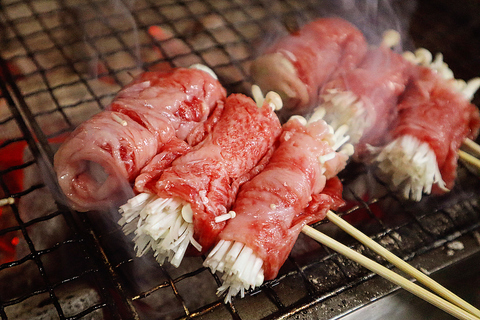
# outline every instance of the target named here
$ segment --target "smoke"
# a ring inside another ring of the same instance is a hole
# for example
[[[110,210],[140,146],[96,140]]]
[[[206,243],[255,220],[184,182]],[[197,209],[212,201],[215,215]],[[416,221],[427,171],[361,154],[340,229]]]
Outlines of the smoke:
[[[124,235],[117,223],[120,218],[117,207],[111,207],[103,213],[93,212],[88,214],[96,232],[101,238],[102,244],[113,265],[120,265],[118,269],[129,293],[136,294],[150,289],[156,285],[166,284],[169,280],[167,275],[171,272],[181,274],[201,266],[201,258],[187,258],[178,270],[173,270],[168,266],[160,267],[152,256],[136,258],[133,246],[132,236],[128,237]],[[312,15],[316,17],[338,16],[355,24],[365,35],[372,45],[380,43],[383,32],[388,29],[395,29],[403,35],[403,46],[408,45],[408,35],[409,19],[415,7],[415,1],[359,0],[328,0],[323,2]],[[63,17],[66,23],[73,23],[75,27],[69,28],[69,33],[65,35],[67,43],[77,42],[82,43],[81,50],[68,51],[72,61],[88,61],[88,66],[82,71],[87,72],[109,84],[119,82],[115,75],[115,69],[105,60],[100,52],[104,52],[102,37],[98,37],[98,31],[93,23],[86,23],[83,16],[91,16],[96,8],[73,7],[61,0],[66,13]],[[115,29],[121,23],[128,25],[130,30],[126,43],[130,49],[129,56],[134,62],[128,67],[140,69],[142,64],[138,29],[135,18],[130,11],[135,2],[118,0],[108,3],[117,17],[116,23],[105,23],[103,27]],[[159,289],[149,297],[135,302],[136,306],[149,318],[161,316],[166,318],[182,316],[170,313],[171,309],[182,310],[171,306],[179,303],[167,284],[167,289]],[[279,36],[287,33],[304,24],[313,18],[300,14],[280,16],[275,22],[270,22],[270,32],[260,43],[258,47],[260,51]],[[212,282],[212,277],[200,277],[187,283],[195,290],[185,289],[181,294],[185,297],[192,295],[197,296],[187,301],[196,301],[197,306],[216,300],[215,294],[216,284]],[[26,213],[35,212],[34,208],[40,208],[45,205],[40,214],[47,214],[56,210],[53,199],[45,203],[45,190],[43,189],[29,197],[24,197],[21,211]],[[47,248],[67,236],[62,233],[51,236],[48,232],[41,247]],[[39,160],[42,172],[46,172],[46,176],[51,177],[52,170],[48,161]],[[65,226],[55,224],[64,222],[56,219],[46,229],[51,231],[56,230],[66,230]],[[126,182],[124,200],[132,195],[130,186]],[[46,179],[51,191],[55,193],[58,189],[53,182]],[[61,194],[55,194],[55,200],[67,205]],[[279,3],[269,1],[264,3],[265,7],[281,5]],[[124,59],[121,63],[128,63]],[[27,221],[33,218],[28,216]]]
[[[133,50],[132,55],[136,58],[137,66],[140,70],[142,64],[141,60],[141,56],[139,38],[140,38],[138,28],[135,19],[131,13],[131,10],[135,4],[135,0],[124,0],[126,1],[118,0],[111,0],[114,12],[120,16],[121,25],[115,25],[112,27],[120,28],[120,27],[124,28],[124,23],[131,27],[132,31],[126,41],[129,45],[133,45]]]
[[[143,257],[136,257],[132,239],[133,235],[125,236],[117,223],[120,217],[116,207],[112,207],[108,212],[100,215],[96,213],[89,214],[96,231],[102,239],[102,245],[114,265],[121,265],[118,269],[125,281],[126,289],[133,295],[149,290],[156,286],[164,284],[166,288],[156,290],[150,295],[135,302],[140,312],[145,314],[148,318],[161,316],[166,318],[182,315],[169,314],[170,309],[182,309],[171,306],[179,304],[177,298],[173,295],[168,283],[168,276],[170,272],[180,275],[201,266],[201,258],[187,258],[177,270],[173,270],[168,264],[163,267],[158,265],[151,253]],[[415,7],[415,2],[411,1],[362,0],[322,1],[322,5],[318,7],[312,18],[299,14],[281,16],[275,21],[271,21],[269,27],[270,32],[259,43],[259,52],[280,36],[292,31],[314,18],[321,17],[335,16],[343,18],[353,23],[364,33],[369,43],[373,45],[380,43],[383,32],[389,29],[395,29],[403,35],[406,42],[408,32],[409,18]],[[197,296],[193,299],[187,299],[187,301],[196,301],[200,305],[216,299],[214,292],[216,287],[216,283],[211,283],[211,277],[207,279],[189,280],[189,287],[195,287],[195,290],[186,290],[181,293],[184,298],[190,293]],[[135,20],[128,12],[131,3],[116,2],[115,9],[126,17],[126,22],[135,26]],[[264,7],[281,5],[279,3],[267,2]],[[209,292],[213,290],[211,294],[198,294],[199,292]],[[138,33],[137,28],[133,26],[134,35]],[[135,50],[138,55],[138,43]],[[297,246],[296,251],[303,251]],[[156,39],[161,42],[166,39]]]
[[[138,27],[134,17],[131,12],[135,1],[112,0],[105,2],[93,2],[88,6],[82,6],[66,0],[60,0],[61,12],[60,19],[64,25],[70,26],[64,29],[62,43],[74,45],[64,47],[64,51],[72,61],[81,63],[76,66],[82,73],[87,73],[91,77],[101,80],[105,84],[111,85],[123,82],[116,74],[116,70],[125,68],[141,70],[142,64]],[[122,37],[110,37],[119,33],[122,32]]]
[[[18,201],[18,215],[26,229],[26,237],[18,232],[18,243],[15,248],[15,260],[26,259],[31,253],[32,248],[28,245],[27,237],[37,251],[46,250],[65,240],[71,235],[71,231],[62,215],[55,215],[58,211],[57,200],[61,199],[62,195],[54,185],[50,162],[38,154],[36,162],[23,169],[22,174],[15,176],[21,181],[15,181],[24,194]],[[41,287],[43,282],[38,271],[38,267],[32,260],[14,267],[7,268],[0,273],[0,299],[6,300],[25,294]],[[51,281],[59,281],[65,274],[65,265],[71,265],[70,270],[80,270],[73,267],[81,265],[82,261],[75,261],[76,257],[72,256],[67,246],[61,246],[51,253],[42,255],[42,263]],[[22,152],[22,163],[28,163],[34,161],[34,156],[27,147]],[[12,211],[7,213],[13,215]],[[10,281],[15,278],[14,282]]]
[[[377,45],[381,42],[383,33],[389,29],[397,30],[402,36],[404,42],[409,42],[408,31],[411,17],[416,7],[416,2],[413,0],[402,1],[388,0],[342,0],[339,9],[338,15],[355,24],[365,35],[369,44]]]
[[[408,34],[411,17],[417,6],[416,0],[408,0],[404,1],[398,0],[325,0],[308,15],[303,12],[299,13],[297,12],[277,16],[275,20],[268,23],[268,32],[258,39],[256,55],[259,55],[274,42],[280,37],[292,32],[314,19],[333,16],[342,18],[350,22],[360,29],[364,34],[369,44],[373,45],[377,45],[381,42],[383,33],[387,30],[393,29],[399,32],[402,37],[401,43],[397,49],[402,51],[404,47],[411,48],[411,40]],[[267,8],[272,7],[281,6],[279,2],[265,1],[263,5]],[[275,8],[271,10],[275,13]]]

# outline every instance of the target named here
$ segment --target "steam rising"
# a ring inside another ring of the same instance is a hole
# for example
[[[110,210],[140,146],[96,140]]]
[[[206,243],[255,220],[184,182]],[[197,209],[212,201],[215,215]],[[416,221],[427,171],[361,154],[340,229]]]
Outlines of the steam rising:
[[[365,35],[369,43],[374,44],[379,44],[382,40],[383,33],[387,30],[392,29],[397,30],[401,35],[401,39],[405,42],[408,25],[408,18],[411,12],[414,8],[413,1],[408,1],[400,3],[389,1],[373,1],[369,0],[363,1],[350,0],[336,1],[323,1],[314,17],[339,16],[355,24]],[[285,20],[294,21],[293,25],[301,26],[310,19],[305,17],[297,16],[292,17],[279,17],[281,23],[271,25],[271,32],[258,43],[258,55],[266,47],[278,37],[287,33],[288,31],[285,27]],[[133,274],[142,275],[137,284],[142,286],[151,282],[146,273],[152,274],[160,267],[153,262],[154,257],[142,257],[133,259],[137,262],[131,265]],[[125,240],[125,245],[130,248],[129,253],[134,257],[132,235]],[[112,210],[112,215],[117,215],[111,219],[112,223],[119,220],[118,213]],[[274,7],[281,4],[268,2],[268,6],[273,5]],[[402,51],[403,44],[398,44],[398,51]],[[186,262],[179,266],[181,269]],[[136,282],[130,277],[128,278],[133,282]]]
[[[313,16],[309,17],[302,15],[279,16],[277,23],[270,23],[270,32],[256,45],[259,54],[278,37],[317,17],[337,16],[345,19],[356,25],[365,35],[370,44],[379,44],[382,39],[383,31],[390,29],[397,30],[402,36],[402,40],[408,39],[406,32],[408,28],[409,17],[414,8],[414,1],[343,0],[339,1],[330,0],[321,2]],[[93,215],[97,225],[96,229],[102,234],[106,234],[105,239],[109,244],[112,255],[119,247],[123,249],[120,261],[133,261],[121,270],[128,270],[124,277],[130,281],[129,287],[139,290],[151,288],[152,284],[161,281],[164,268],[157,265],[153,257],[136,257],[132,240],[133,236],[124,236],[116,223],[120,218],[117,208],[109,208],[109,214],[101,215]],[[141,59],[140,44],[138,40],[139,34],[135,19],[129,10],[135,5],[133,0],[112,2],[114,11],[119,13],[123,18],[123,23],[131,25],[132,35],[129,47],[134,49],[128,54],[135,62],[137,68],[140,69]],[[82,54],[90,59],[89,62],[97,77],[101,73],[97,65],[103,65],[106,72],[110,72],[108,62],[102,60],[103,57],[98,54],[99,50],[90,51],[88,47],[92,41],[92,31],[84,26],[79,30],[75,31],[75,37],[85,41],[84,51],[76,54]],[[163,314],[161,310],[167,303],[156,300],[147,308],[150,314]],[[274,8],[283,5],[279,2],[265,1],[264,6],[268,8],[272,6],[272,12],[282,12]],[[72,17],[76,20],[78,25],[83,25],[79,18],[82,13],[75,8],[71,7]],[[186,265],[179,268],[188,268],[190,264],[201,263],[199,258],[187,258]],[[102,182],[104,173],[100,172],[97,178]],[[127,195],[132,193],[130,188],[126,182]],[[407,46],[404,41],[397,50],[402,51],[402,47]],[[215,286],[214,282],[211,286]]]
[[[270,32],[259,41],[257,49],[256,55],[260,55],[265,49],[280,37],[293,32],[308,22],[316,18],[336,16],[344,19],[352,23],[364,33],[368,43],[373,45],[377,45],[381,43],[383,34],[386,30],[393,29],[400,33],[402,41],[399,45],[397,51],[401,52],[404,47],[408,48],[412,47],[408,34],[408,30],[410,22],[410,18],[416,7],[416,0],[410,0],[402,1],[384,0],[329,0],[325,1],[321,1],[312,17],[308,17],[299,14],[278,16],[278,20],[270,24]],[[271,7],[280,6],[280,3],[268,1],[264,1],[266,7]],[[271,11],[275,12],[275,8]]]

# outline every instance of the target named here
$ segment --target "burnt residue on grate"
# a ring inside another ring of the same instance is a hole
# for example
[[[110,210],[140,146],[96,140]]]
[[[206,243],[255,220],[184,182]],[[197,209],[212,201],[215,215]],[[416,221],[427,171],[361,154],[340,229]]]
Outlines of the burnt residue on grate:
[[[348,6],[359,1],[342,1],[343,8],[335,1],[264,1],[220,0],[161,1],[145,0],[130,1],[74,0],[38,1],[2,0],[0,15],[0,199],[12,197],[15,202],[0,208],[0,315],[2,319],[151,319],[269,319],[293,317],[316,306],[328,306],[323,316],[330,317],[390,292],[392,287],[375,284],[360,294],[356,289],[374,283],[375,276],[363,268],[302,235],[277,278],[227,305],[215,294],[221,280],[202,266],[203,257],[187,258],[178,270],[168,265],[160,267],[151,256],[136,258],[130,238],[125,238],[117,223],[116,212],[102,216],[96,213],[78,214],[67,209],[57,188],[51,162],[55,150],[69,132],[86,119],[105,108],[117,91],[143,69],[159,70],[196,63],[206,64],[213,69],[229,92],[248,92],[251,84],[248,71],[250,61],[276,36],[293,31],[305,22],[318,16],[334,14],[353,19],[364,29],[370,25],[381,26],[389,22],[377,15],[381,11],[410,18],[396,22],[410,37],[404,46],[423,46],[434,52],[443,52],[445,60],[460,78],[470,79],[479,70],[478,37],[480,21],[476,15],[479,3],[472,0],[461,8],[447,1],[402,2],[401,6],[392,1],[388,7]],[[460,250],[439,250],[463,235],[478,235],[480,224],[480,180],[464,166],[460,165],[458,182],[454,190],[445,196],[425,197],[419,204],[402,201],[364,166],[352,164],[341,174],[349,204],[339,214],[404,259],[413,260],[438,249],[443,266]],[[389,267],[383,260],[329,223],[321,222],[316,227]],[[365,10],[366,16],[354,16],[360,10]]]

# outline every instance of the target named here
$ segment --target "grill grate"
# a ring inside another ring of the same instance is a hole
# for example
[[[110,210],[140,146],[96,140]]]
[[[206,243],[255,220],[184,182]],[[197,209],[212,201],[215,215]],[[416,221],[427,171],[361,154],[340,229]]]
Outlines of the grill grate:
[[[23,138],[11,138],[2,144],[2,164],[1,176],[2,194],[6,197],[11,197],[18,200],[10,207],[2,210],[2,229],[0,233],[0,237],[11,239],[12,245],[14,238],[19,251],[27,254],[16,259],[1,260],[6,261],[0,265],[0,269],[2,273],[1,298],[1,311],[2,319],[6,319],[9,312],[9,307],[20,305],[25,308],[23,303],[32,297],[40,298],[42,303],[52,303],[60,319],[77,319],[88,313],[107,307],[118,316],[118,312],[111,307],[116,305],[106,287],[104,266],[92,261],[86,260],[95,257],[94,246],[89,239],[87,234],[81,234],[71,212],[59,205],[56,212],[46,213],[38,216],[25,211],[36,208],[23,206],[17,201],[40,203],[31,197],[42,197],[41,201],[48,201],[46,185],[41,181],[19,191],[14,183],[22,183],[17,180],[44,165],[41,153],[19,111],[14,108],[14,103],[4,82],[0,82],[1,88],[12,114],[5,119],[5,124],[15,121],[22,133]],[[86,310],[73,317],[66,315],[60,303],[57,291],[64,292],[64,286],[77,282],[84,282],[89,278],[95,279],[99,286],[98,291],[105,300],[88,306]],[[61,279],[53,278],[48,267],[46,268],[44,261],[49,262],[50,268],[57,252],[67,250],[78,255],[71,261],[86,259],[85,268],[78,273]],[[72,237],[46,247],[41,237],[46,237],[51,235],[41,231],[42,224],[51,227],[57,226],[68,227]],[[29,150],[36,160],[32,160],[7,168],[2,167],[9,162],[8,156],[14,156],[20,150]],[[10,281],[25,276],[32,279],[24,278],[19,285],[12,288]],[[31,292],[22,292],[21,286],[33,282],[40,282],[31,285]],[[7,291],[10,287],[16,296],[11,297]],[[7,73],[5,79],[10,80]],[[2,67],[6,65],[3,59]],[[37,268],[39,274],[34,274]],[[49,221],[54,223],[44,224]]]
[[[272,2],[243,0],[139,1],[66,0],[38,1],[2,0],[0,4],[1,69],[0,96],[0,198],[13,197],[16,203],[1,208],[0,223],[0,314],[2,319],[19,319],[27,317],[31,319],[148,319],[152,318],[193,319],[284,319],[301,315],[309,316],[309,310],[320,308],[322,318],[330,318],[394,290],[393,284],[380,283],[373,274],[302,235],[278,277],[230,304],[225,304],[214,294],[221,280],[202,267],[202,258],[187,258],[178,270],[168,265],[160,267],[150,257],[136,258],[131,245],[116,224],[117,216],[101,217],[96,214],[80,214],[68,210],[58,190],[51,165],[55,149],[67,133],[80,123],[104,108],[119,89],[141,70],[203,63],[212,68],[229,92],[248,92],[251,83],[248,74],[249,61],[271,37],[273,28],[286,25],[294,29],[296,23],[339,11],[332,2],[281,0]],[[414,261],[435,254],[435,263],[425,263],[431,271],[443,267],[463,257],[479,251],[479,243],[472,240],[480,229],[480,209],[479,182],[463,165],[459,169],[459,183],[451,193],[442,197],[428,197],[418,204],[403,202],[390,192],[365,200],[354,177],[367,176],[367,168],[351,165],[343,176],[346,192],[352,200],[350,208],[342,210],[341,214],[402,258]],[[453,9],[448,2],[421,2],[414,12],[409,33],[416,45],[442,52],[458,77],[469,79],[480,66],[479,21],[472,15],[479,10],[480,2],[471,0],[465,9]],[[383,260],[327,223],[319,223],[319,228],[383,264]],[[446,244],[457,239],[465,241],[465,250],[454,254],[444,249]],[[374,19],[365,24],[383,25],[381,19]],[[381,182],[367,179],[371,188]],[[359,295],[360,288],[370,288]]]

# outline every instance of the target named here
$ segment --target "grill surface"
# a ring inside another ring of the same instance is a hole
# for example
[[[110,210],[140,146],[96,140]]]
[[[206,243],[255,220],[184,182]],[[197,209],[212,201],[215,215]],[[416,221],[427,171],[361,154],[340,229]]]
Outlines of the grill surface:
[[[278,278],[226,305],[215,294],[220,279],[202,267],[202,258],[187,258],[178,270],[168,265],[159,267],[151,257],[135,258],[132,243],[123,237],[114,212],[108,217],[97,214],[79,214],[68,209],[57,187],[51,165],[56,147],[74,127],[105,107],[119,89],[141,70],[188,65],[198,62],[211,66],[229,92],[248,92],[250,82],[247,71],[249,62],[279,26],[292,28],[312,18],[333,13],[343,15],[365,28],[372,26],[380,29],[368,34],[373,40],[385,26],[400,26],[411,39],[405,45],[423,46],[434,52],[443,52],[444,58],[459,78],[470,79],[480,70],[480,19],[474,15],[480,8],[480,2],[468,1],[461,10],[448,1],[420,2],[417,7],[406,4],[396,7],[373,1],[356,8],[365,15],[359,15],[343,0],[344,8],[339,8],[328,2],[300,1],[197,0],[185,1],[34,1],[2,0],[0,15],[0,75],[0,198],[13,197],[16,203],[2,208],[0,219],[0,314],[3,319],[149,319],[153,318],[228,319],[266,319],[307,317],[331,318],[390,292],[396,288],[352,262],[305,237],[301,236]],[[402,258],[410,260],[429,271],[434,271],[479,251],[480,242],[480,181],[472,172],[460,165],[458,183],[450,194],[440,197],[425,197],[421,203],[402,202],[392,191],[365,199],[355,177],[367,176],[368,171],[364,166],[352,165],[342,174],[350,204],[341,214]],[[326,222],[317,227],[381,262],[385,262]],[[394,9],[411,18],[411,24],[390,18]],[[465,249],[457,251],[447,248],[452,241],[462,241]],[[363,188],[373,189],[382,184],[374,179],[364,181]],[[166,32],[161,37],[153,33],[152,26],[158,26]]]

